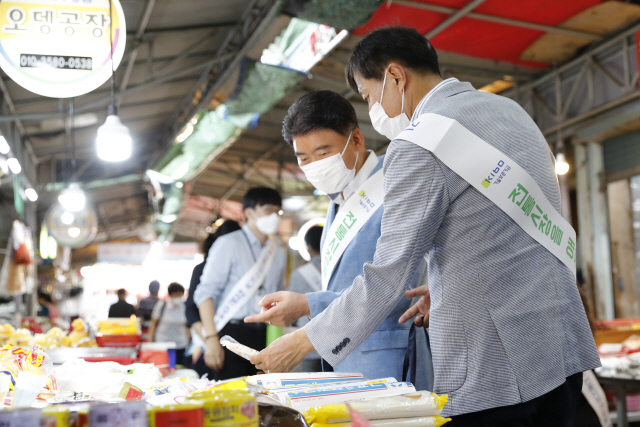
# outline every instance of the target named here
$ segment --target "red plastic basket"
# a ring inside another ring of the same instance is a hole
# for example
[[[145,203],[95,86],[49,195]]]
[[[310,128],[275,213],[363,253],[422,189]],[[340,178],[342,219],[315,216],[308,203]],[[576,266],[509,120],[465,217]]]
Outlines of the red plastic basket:
[[[140,342],[140,335],[125,334],[117,335],[107,335],[97,334],[96,339],[98,346],[103,347],[136,347]]]
[[[110,357],[104,356],[106,357],[81,357],[87,362],[114,362],[118,363],[122,365],[130,365],[136,362],[136,359],[129,357],[122,357],[116,356]]]

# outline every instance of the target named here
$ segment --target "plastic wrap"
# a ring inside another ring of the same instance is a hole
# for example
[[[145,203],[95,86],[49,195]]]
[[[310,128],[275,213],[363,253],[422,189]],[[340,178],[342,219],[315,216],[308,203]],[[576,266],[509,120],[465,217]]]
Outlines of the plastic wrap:
[[[439,427],[452,420],[449,418],[444,418],[440,416],[432,416],[430,417],[404,418],[368,421],[371,427]],[[334,423],[330,424],[320,423],[315,423],[310,426],[313,427],[352,427],[352,422],[344,422],[342,423]]]
[[[259,351],[256,350],[239,343],[231,337],[225,334],[220,340],[220,344],[239,356],[249,361],[255,355],[259,354]]]
[[[355,380],[365,380],[364,376],[360,373],[326,372],[316,372],[314,373],[279,373],[251,376],[246,379],[248,383],[259,385],[267,388],[271,388],[306,385],[313,384],[320,384],[337,383]]]
[[[396,396],[349,402],[350,407],[369,420],[377,420],[398,418],[423,417],[438,415],[448,400],[448,395],[439,396],[434,393],[421,391],[419,392]],[[350,421],[349,409],[346,404],[333,404],[329,405],[317,406],[306,409],[303,414],[309,423],[326,423],[346,422]]]
[[[260,402],[258,402],[258,406],[260,423],[260,427],[309,427],[303,416],[296,410],[287,407]]]
[[[394,396],[415,392],[415,388],[411,383],[401,382],[390,383],[378,381],[368,382],[323,387],[285,393],[279,393],[275,396],[283,403],[297,410],[304,410],[314,406],[341,403],[350,401],[376,398]]]

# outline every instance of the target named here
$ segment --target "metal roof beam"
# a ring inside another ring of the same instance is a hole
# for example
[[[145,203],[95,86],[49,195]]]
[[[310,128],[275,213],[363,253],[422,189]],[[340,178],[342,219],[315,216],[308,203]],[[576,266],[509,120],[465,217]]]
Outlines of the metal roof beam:
[[[599,40],[603,37],[599,35],[586,32],[559,27],[555,27],[518,20],[473,12],[470,12],[465,16],[479,20],[524,28],[551,33],[555,33],[584,38],[592,40]],[[423,9],[450,15],[456,14],[460,10],[452,8],[420,2],[415,0],[394,0],[395,4],[416,8]]]
[[[468,3],[461,9],[457,11],[435,27],[435,28],[429,31],[425,36],[428,39],[430,39],[443,31],[459,20],[465,16],[475,8],[484,2],[486,0],[473,0]]]

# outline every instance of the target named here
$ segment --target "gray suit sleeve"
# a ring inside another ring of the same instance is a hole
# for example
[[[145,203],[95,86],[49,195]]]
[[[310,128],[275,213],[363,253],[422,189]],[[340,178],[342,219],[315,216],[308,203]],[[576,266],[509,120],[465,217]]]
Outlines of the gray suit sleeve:
[[[439,162],[426,150],[406,141],[393,141],[386,154],[384,168],[384,182],[385,196],[380,238],[377,243],[373,263],[364,264],[364,274],[357,277],[349,288],[325,310],[314,318],[304,328],[318,353],[334,367],[374,332],[399,302],[428,248],[438,231],[449,205],[446,181]]]

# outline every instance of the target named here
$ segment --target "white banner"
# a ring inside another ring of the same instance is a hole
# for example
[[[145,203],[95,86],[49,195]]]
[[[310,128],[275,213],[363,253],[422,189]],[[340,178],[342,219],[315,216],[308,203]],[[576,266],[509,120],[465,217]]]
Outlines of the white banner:
[[[576,233],[569,223],[555,210],[535,181],[526,171],[506,155],[471,132],[455,120],[431,113],[419,115],[396,139],[409,141],[428,150],[507,214],[528,234],[553,254],[576,275]]]
[[[583,373],[583,384],[582,393],[598,417],[602,426],[605,427],[612,427],[612,423],[609,414],[608,404],[606,396],[593,371],[590,370]]]
[[[267,273],[274,260],[278,248],[278,244],[274,238],[271,238],[268,244],[261,252],[255,263],[249,271],[245,273],[223,300],[216,311],[214,318],[216,328],[218,332],[232,319],[236,312],[252,298],[264,281]]]
[[[382,168],[366,180],[350,198],[340,208],[326,236],[322,250],[323,254],[322,265],[322,290],[326,291],[333,271],[345,250],[356,235],[373,214],[383,205],[384,195]]]

